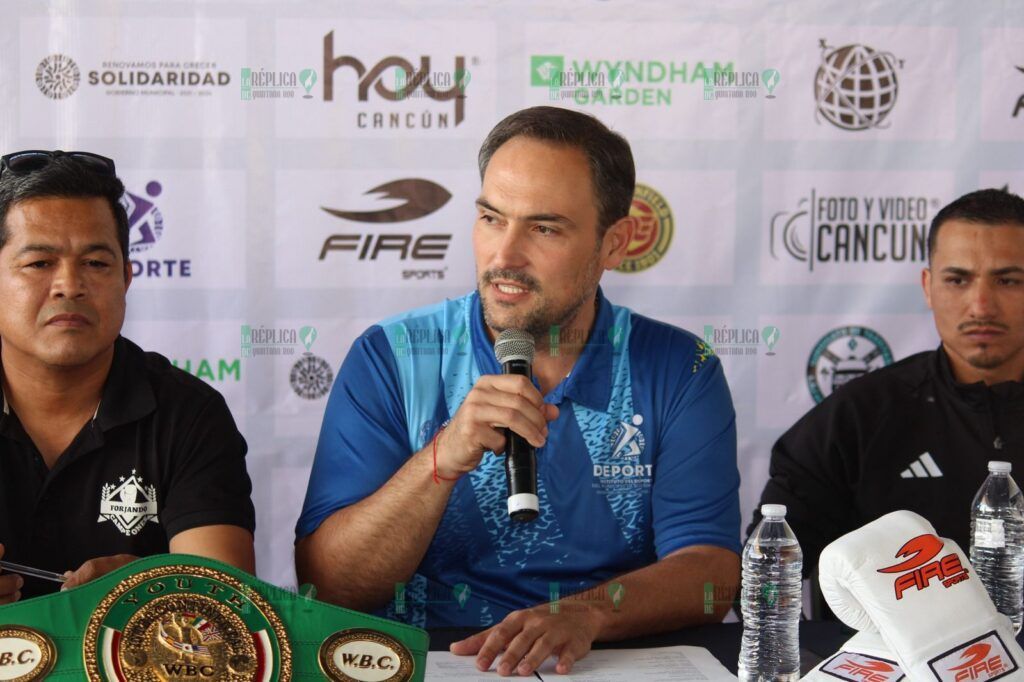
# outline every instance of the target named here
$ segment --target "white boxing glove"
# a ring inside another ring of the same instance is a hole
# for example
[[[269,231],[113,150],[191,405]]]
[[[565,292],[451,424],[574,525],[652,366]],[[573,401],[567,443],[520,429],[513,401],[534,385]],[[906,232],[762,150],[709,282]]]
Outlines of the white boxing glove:
[[[998,613],[964,553],[952,540],[938,538],[932,526],[925,519],[907,510],[888,514],[834,541],[820,554],[819,567],[821,591],[838,618],[858,630],[877,631],[911,680],[936,680],[942,682],[982,682],[995,679],[1024,680],[1024,653],[1016,642],[1009,619]]]
[[[825,660],[801,679],[806,682],[834,682],[836,678],[852,682],[897,682],[906,676],[878,632],[859,632],[842,646],[839,651]]]

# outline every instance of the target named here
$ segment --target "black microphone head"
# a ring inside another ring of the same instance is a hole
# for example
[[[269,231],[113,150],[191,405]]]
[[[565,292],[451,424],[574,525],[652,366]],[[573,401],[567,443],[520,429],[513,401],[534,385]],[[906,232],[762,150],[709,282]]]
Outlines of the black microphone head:
[[[503,365],[507,362],[517,360],[532,365],[535,353],[535,342],[533,336],[528,332],[518,329],[507,329],[501,332],[495,344],[495,355],[499,364]]]

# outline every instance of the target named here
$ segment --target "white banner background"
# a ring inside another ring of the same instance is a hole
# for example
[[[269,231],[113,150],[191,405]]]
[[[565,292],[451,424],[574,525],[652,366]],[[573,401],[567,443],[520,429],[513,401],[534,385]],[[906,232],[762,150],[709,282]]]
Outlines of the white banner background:
[[[127,336],[160,352],[222,390],[250,447],[249,462],[257,513],[258,572],[266,581],[293,586],[292,542],[326,398],[312,397],[337,370],[354,337],[383,316],[449,296],[456,297],[473,287],[470,227],[478,184],[476,152],[486,132],[504,115],[531,104],[557,103],[593,113],[630,139],[638,167],[638,181],[656,191],[671,211],[673,232],[660,261],[637,273],[610,273],[604,281],[608,297],[714,341],[727,371],[739,418],[743,519],[748,519],[766,478],[771,443],[814,403],[807,379],[809,357],[832,329],[861,326],[878,333],[898,359],[938,343],[918,286],[920,260],[873,259],[892,252],[892,241],[866,248],[870,260],[814,262],[798,258],[825,237],[827,255],[844,252],[833,243],[809,197],[839,197],[862,208],[853,223],[886,224],[885,240],[903,224],[929,222],[935,210],[979,185],[1024,190],[1024,11],[1019,3],[734,3],[700,7],[671,2],[5,2],[0,23],[0,149],[85,149],[114,157],[129,191],[144,203],[132,228],[137,277],[129,294]],[[868,118],[885,111],[865,130],[847,130],[831,122],[818,108],[815,82],[824,60],[842,68],[844,55],[867,55],[868,89],[896,87],[895,101],[840,99]],[[439,210],[409,222],[369,223],[334,217],[324,207],[356,212],[390,208],[403,202],[367,194],[374,186],[415,177],[439,184],[452,196]],[[435,98],[425,96],[422,86],[398,101],[385,98],[397,88],[395,66],[377,69],[387,57],[429,70]],[[925,198],[927,219],[881,220],[862,211],[870,201],[877,207],[886,198]],[[552,91],[541,78],[551,70],[596,72],[594,89]],[[733,98],[725,88],[705,89],[703,73],[730,65],[734,73],[758,75]],[[423,235],[449,235],[443,259],[415,260],[416,244]],[[834,348],[850,348],[843,368],[854,371],[876,344],[851,335]],[[325,240],[336,234],[356,250],[328,250],[320,260]],[[464,84],[465,99],[443,99],[443,92]],[[243,68],[257,75],[248,94],[243,86]],[[832,366],[816,367],[820,377],[831,378]]]

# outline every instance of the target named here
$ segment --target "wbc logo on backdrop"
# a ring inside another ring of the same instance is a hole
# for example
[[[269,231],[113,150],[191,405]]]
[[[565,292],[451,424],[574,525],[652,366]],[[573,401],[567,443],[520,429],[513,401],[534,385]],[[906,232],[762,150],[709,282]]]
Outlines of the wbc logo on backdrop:
[[[978,682],[995,680],[1011,674],[1018,670],[1019,666],[1010,654],[997,631],[991,631],[929,661],[929,665],[940,682]]]

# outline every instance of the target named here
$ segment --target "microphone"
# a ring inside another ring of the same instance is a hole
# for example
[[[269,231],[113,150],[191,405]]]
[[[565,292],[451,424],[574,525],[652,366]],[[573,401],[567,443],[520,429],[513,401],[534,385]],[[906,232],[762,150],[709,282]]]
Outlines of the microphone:
[[[508,496],[508,514],[513,521],[529,522],[535,520],[539,513],[539,500],[537,494],[537,470],[535,449],[527,440],[509,428],[505,428],[506,445],[505,456],[505,466]],[[532,363],[535,351],[535,342],[531,334],[523,330],[507,329],[500,334],[495,344],[495,356],[502,369],[503,374],[518,374],[532,379]]]

